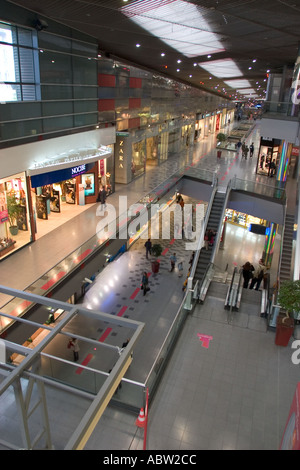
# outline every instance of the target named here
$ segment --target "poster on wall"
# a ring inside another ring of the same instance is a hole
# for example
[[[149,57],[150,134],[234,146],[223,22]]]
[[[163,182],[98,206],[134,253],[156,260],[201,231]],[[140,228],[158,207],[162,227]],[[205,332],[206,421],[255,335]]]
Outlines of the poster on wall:
[[[3,223],[7,221],[8,219],[8,214],[7,205],[6,196],[5,192],[0,192],[0,223]]]
[[[36,207],[37,217],[40,219],[44,219],[44,220],[48,219],[47,202],[47,198],[43,196],[36,196]]]
[[[95,195],[95,182],[94,173],[88,173],[90,174],[86,174],[82,175],[82,183],[84,187],[84,192],[85,196],[88,196]]]
[[[52,194],[50,198],[50,211],[53,212],[60,212],[60,195],[59,191],[53,189],[52,192]]]
[[[66,203],[71,204],[75,204],[75,184],[71,183],[66,183]]]

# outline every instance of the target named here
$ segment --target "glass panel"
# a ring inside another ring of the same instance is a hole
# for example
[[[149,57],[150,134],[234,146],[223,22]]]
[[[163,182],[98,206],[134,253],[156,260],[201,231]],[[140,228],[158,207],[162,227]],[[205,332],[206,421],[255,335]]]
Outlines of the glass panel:
[[[18,44],[24,46],[32,47],[32,31],[21,28],[18,27],[18,31],[17,29],[18,35]]]
[[[73,102],[71,101],[65,101],[63,102],[59,101],[57,102],[47,102],[42,103],[42,110],[43,116],[53,116],[65,114],[72,114],[73,112]]]
[[[79,113],[95,111],[97,112],[98,105],[97,101],[89,100],[85,100],[83,101],[74,101],[74,113]]]
[[[92,125],[97,125],[98,114],[96,113],[92,114],[88,114],[76,115],[74,117],[74,123],[75,127],[79,126],[77,127]]]
[[[131,173],[132,179],[139,176],[145,172],[146,158],[146,147],[145,140],[143,140],[143,141],[135,143],[132,144],[132,152]]]
[[[44,31],[43,30],[43,34],[39,36],[39,48],[41,49],[45,48],[46,49],[56,50],[58,51],[71,53],[71,41],[69,38],[53,35],[55,34],[50,34]]]
[[[86,84],[97,85],[97,64],[96,60],[92,59],[77,57],[73,57],[73,83],[82,84]]]
[[[20,80],[19,70],[18,57],[17,53],[18,49],[12,46],[0,44],[0,61],[1,65],[0,70],[0,82],[19,82]]]
[[[41,83],[72,83],[72,74],[70,73],[71,67],[71,57],[67,55],[44,51],[39,54],[40,68],[40,75]]]
[[[21,89],[20,85],[8,84],[6,84],[0,83],[0,101],[4,102],[15,101],[20,101],[21,99]]]
[[[96,98],[97,100],[98,94],[97,96],[98,91],[98,87],[92,87],[86,86],[88,87],[82,86],[75,86],[74,85],[73,90],[74,99],[93,98]]]
[[[40,117],[41,115],[41,107],[40,103],[27,103],[21,102],[19,103],[9,103],[1,105],[1,117],[3,121],[17,120],[21,120],[29,118]]]
[[[15,28],[9,25],[2,23],[0,23],[0,41],[3,42],[11,44],[16,43],[16,39]]]
[[[97,57],[97,54],[98,50],[97,45],[93,44],[83,43],[85,42],[75,41],[73,39],[72,44],[72,53],[89,57]]]
[[[36,99],[36,89],[35,85],[22,85],[22,97],[23,101],[35,101]]]
[[[30,121],[17,122],[9,123],[5,123],[1,125],[1,140],[7,140],[14,139],[26,136],[30,136],[42,133],[41,121],[37,120],[32,120]]]
[[[43,128],[44,132],[49,132],[68,128],[72,128],[74,125],[73,120],[73,116],[65,116],[61,117],[58,117],[46,119],[43,119]]]
[[[51,85],[44,85],[41,87],[42,95],[42,100],[53,100],[68,99],[72,99],[73,97],[73,87],[69,86]]]
[[[4,258],[17,248],[20,248],[31,241],[31,233],[30,229],[28,203],[25,175],[23,173],[6,178],[0,180],[0,259]]]
[[[21,77],[20,81],[30,83],[34,83],[35,81],[34,68],[34,64],[33,53],[32,49],[19,48],[19,57],[21,73]]]

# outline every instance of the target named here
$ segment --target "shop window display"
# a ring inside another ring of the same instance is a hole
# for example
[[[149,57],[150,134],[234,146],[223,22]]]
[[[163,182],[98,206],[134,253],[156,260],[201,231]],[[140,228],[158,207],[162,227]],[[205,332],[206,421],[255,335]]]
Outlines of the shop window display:
[[[132,152],[131,171],[132,179],[141,175],[145,172],[146,160],[146,156],[145,141],[140,141],[142,142],[137,142],[133,144],[132,145]]]
[[[0,180],[0,259],[11,253],[10,252],[23,246],[31,241],[31,234],[28,216],[26,185],[25,176],[21,175],[14,175],[14,176]]]

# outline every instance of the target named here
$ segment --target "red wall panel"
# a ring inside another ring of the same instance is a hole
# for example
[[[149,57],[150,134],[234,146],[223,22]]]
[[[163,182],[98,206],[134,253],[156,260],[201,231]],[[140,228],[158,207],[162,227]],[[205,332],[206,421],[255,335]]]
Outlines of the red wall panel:
[[[113,99],[99,99],[98,102],[98,111],[103,111],[114,110],[115,108],[115,100]]]
[[[98,74],[98,84],[99,86],[108,87],[115,87],[116,85],[116,78],[114,75],[104,74]]]

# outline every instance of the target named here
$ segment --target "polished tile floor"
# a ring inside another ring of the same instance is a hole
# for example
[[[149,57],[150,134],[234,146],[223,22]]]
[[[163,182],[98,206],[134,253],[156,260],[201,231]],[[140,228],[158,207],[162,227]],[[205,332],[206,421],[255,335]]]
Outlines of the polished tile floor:
[[[198,305],[187,320],[149,410],[149,419],[147,448],[151,450],[199,450],[278,449],[299,375],[297,367],[291,363],[291,347],[283,348],[274,345],[274,333],[267,330],[263,319],[259,318],[259,307],[255,298],[250,299],[249,306],[230,319],[224,309],[224,286],[219,284],[218,288],[210,291],[204,305]],[[155,342],[152,335],[163,335],[171,320],[171,315],[182,297],[182,280],[177,273],[168,273],[169,250],[157,280],[150,280],[152,286],[151,293],[144,298],[139,293],[129,305],[129,300],[140,282],[141,271],[149,266],[142,243],[138,242],[109,269],[125,276],[126,280],[119,284],[119,293],[126,301],[129,315],[137,315],[150,331],[145,336],[144,350],[155,355]],[[223,152],[221,161],[217,160],[213,137],[196,145],[194,152],[169,162],[157,169],[153,168],[131,185],[119,188],[114,197],[120,194],[129,194],[133,203],[159,184],[158,175],[162,182],[179,168],[180,159],[186,164],[196,161],[197,166],[217,171],[220,184],[225,186],[233,175],[259,181],[267,181],[255,174],[255,160],[242,161],[232,152]],[[143,431],[135,425],[136,416],[113,407],[108,407],[87,444],[85,449],[102,450],[113,449],[127,450],[143,449]],[[89,402],[47,386],[47,402],[50,413],[50,422],[54,448],[62,449],[79,421]],[[45,246],[54,240],[56,229],[40,239],[29,249],[19,253],[11,268],[15,276],[15,287],[23,289],[30,280],[34,281],[50,267],[50,261],[63,255],[70,246],[59,249],[53,245],[53,259],[45,257]],[[234,242],[237,238],[236,227],[232,226],[227,233],[225,250],[220,254],[218,265],[241,263],[247,258],[260,256],[263,243],[258,237],[249,249],[248,232],[240,233],[238,251]],[[16,414],[12,392],[8,391],[1,399],[0,429],[5,429],[7,441],[15,428]],[[76,218],[73,225],[75,236],[70,238],[74,247],[95,228],[82,225],[83,217],[92,223],[96,209],[90,208]],[[208,348],[204,348],[198,338],[197,333],[207,334],[213,337]],[[136,357],[136,370],[143,379],[145,357],[141,352],[140,361]],[[259,138],[259,122],[249,139],[255,142],[257,149]],[[18,261],[27,267],[25,280],[17,271]],[[123,305],[106,302],[107,309],[111,312]],[[83,301],[87,305],[92,300],[94,293],[92,289]],[[163,308],[159,308],[165,293],[169,292]],[[158,324],[155,313],[164,311]],[[6,284],[4,275],[1,269],[0,283]],[[58,229],[61,233],[69,228],[63,226]],[[75,233],[81,225],[83,233]],[[177,245],[176,252],[180,253],[181,246]],[[188,261],[184,256],[185,270]],[[258,292],[250,292],[254,297]]]

